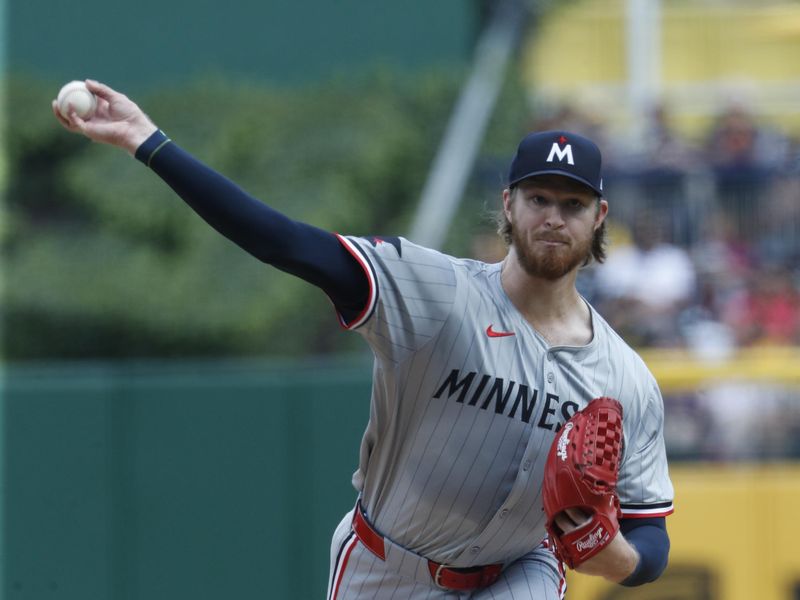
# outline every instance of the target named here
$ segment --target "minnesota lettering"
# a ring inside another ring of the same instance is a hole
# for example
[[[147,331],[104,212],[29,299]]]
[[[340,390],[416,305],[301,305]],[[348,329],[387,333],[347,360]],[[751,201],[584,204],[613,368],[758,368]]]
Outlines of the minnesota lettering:
[[[475,372],[468,372],[462,376],[458,369],[453,369],[440,385],[433,397],[438,399],[446,393],[448,398],[455,398],[456,402],[473,406],[487,411],[492,410],[497,414],[503,414],[510,418],[517,418],[526,423],[530,423],[539,404],[539,413],[535,425],[541,428],[558,431],[567,420],[579,409],[575,402],[567,401],[562,404],[558,395],[550,393],[545,394],[539,390],[517,382],[484,374],[480,375]],[[560,411],[560,419],[554,415]]]

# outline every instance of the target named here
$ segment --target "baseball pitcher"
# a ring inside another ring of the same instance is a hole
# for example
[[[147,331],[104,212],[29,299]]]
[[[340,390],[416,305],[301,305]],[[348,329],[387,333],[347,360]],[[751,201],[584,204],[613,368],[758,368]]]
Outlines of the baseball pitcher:
[[[401,238],[340,236],[286,218],[192,157],[160,131],[132,100],[103,84],[89,80],[86,85],[98,98],[95,114],[85,121],[73,111],[63,118],[54,100],[54,116],[69,130],[124,149],[148,166],[211,226],[257,258],[318,286],[331,298],[342,326],[362,336],[375,353],[371,409],[353,482],[358,497],[333,534],[328,599],[402,598],[554,600],[565,597],[565,567],[631,587],[655,580],[666,567],[669,544],[664,518],[672,512],[673,495],[663,441],[663,404],[658,385],[642,361],[575,289],[578,270],[591,261],[603,262],[608,203],[603,196],[600,151],[592,141],[564,130],[526,135],[511,162],[503,198],[500,233],[508,244],[508,255],[497,265],[451,257]]]

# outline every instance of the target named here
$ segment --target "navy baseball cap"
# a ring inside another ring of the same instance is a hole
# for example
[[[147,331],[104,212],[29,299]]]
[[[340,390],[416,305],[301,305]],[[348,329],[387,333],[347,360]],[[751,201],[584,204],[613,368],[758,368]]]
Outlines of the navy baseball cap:
[[[553,174],[565,176],[585,184],[602,197],[603,187],[601,171],[601,154],[597,145],[587,138],[571,132],[556,130],[531,133],[521,140],[510,167],[508,177],[508,188],[527,178],[538,175]]]

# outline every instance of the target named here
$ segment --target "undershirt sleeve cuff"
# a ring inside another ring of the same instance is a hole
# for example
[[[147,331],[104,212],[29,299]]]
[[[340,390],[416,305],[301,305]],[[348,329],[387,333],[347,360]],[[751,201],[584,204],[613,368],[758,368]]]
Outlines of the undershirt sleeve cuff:
[[[137,149],[135,153],[135,158],[144,164],[149,167],[153,158],[165,145],[171,141],[161,129],[156,131],[141,144]]]
[[[633,573],[619,584],[628,587],[632,587],[655,581],[663,572],[667,566],[670,544],[669,539],[663,519],[651,519],[652,522],[644,525],[635,524],[632,528],[623,525],[623,533],[627,541],[635,547],[640,557],[639,562]]]

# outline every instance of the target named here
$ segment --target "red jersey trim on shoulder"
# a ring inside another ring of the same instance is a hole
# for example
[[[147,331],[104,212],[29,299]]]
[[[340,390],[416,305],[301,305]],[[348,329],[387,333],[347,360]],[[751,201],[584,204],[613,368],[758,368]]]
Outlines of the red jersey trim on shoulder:
[[[648,504],[621,504],[620,508],[624,518],[640,518],[663,517],[671,515],[674,511],[674,507],[672,501]]]
[[[337,233],[335,235],[339,241],[361,266],[364,271],[368,281],[369,289],[368,299],[365,306],[359,315],[348,324],[337,310],[337,314],[341,326],[345,329],[350,330],[356,329],[367,321],[374,311],[377,301],[378,290],[377,285],[377,278],[374,268],[368,258],[358,246],[350,240]]]

